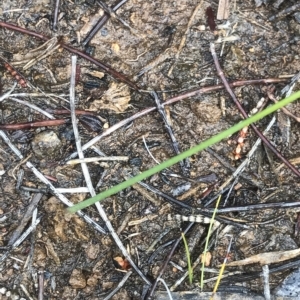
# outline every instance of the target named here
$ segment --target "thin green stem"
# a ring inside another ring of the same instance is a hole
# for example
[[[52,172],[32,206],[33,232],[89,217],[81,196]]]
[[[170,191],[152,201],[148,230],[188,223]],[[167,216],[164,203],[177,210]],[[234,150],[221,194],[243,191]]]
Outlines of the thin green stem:
[[[186,253],[187,258],[188,268],[189,280],[190,284],[192,284],[193,278],[193,271],[191,263],[190,254],[188,246],[184,233],[182,231],[182,238],[184,245]]]
[[[206,259],[206,254],[208,249],[208,245],[212,229],[212,228],[215,218],[219,204],[221,199],[221,195],[220,195],[216,203],[215,209],[214,209],[212,217],[210,221],[210,223],[206,239],[206,241],[203,254],[202,263],[201,273],[200,282],[200,287],[201,291],[203,290],[204,280],[204,270]]]
[[[243,121],[220,133],[192,148],[152,168],[147,170],[142,173],[123,182],[95,196],[73,206],[67,209],[74,213],[95,203],[119,192],[124,189],[131,186],[136,183],[145,179],[163,170],[170,167],[186,158],[195,154],[213,145],[230,136],[236,132],[249,125],[259,120],[281,108],[294,101],[300,98],[300,91],[299,91],[284,99]]]

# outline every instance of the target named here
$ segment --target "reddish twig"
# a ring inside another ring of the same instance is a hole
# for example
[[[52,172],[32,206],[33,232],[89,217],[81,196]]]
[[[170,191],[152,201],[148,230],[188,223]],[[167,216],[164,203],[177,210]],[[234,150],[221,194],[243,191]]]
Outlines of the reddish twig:
[[[56,115],[70,115],[70,110],[66,109],[45,109],[46,112]],[[84,110],[75,110],[75,114],[78,115],[99,115],[96,112]]]
[[[4,66],[8,71],[18,82],[23,88],[26,88],[27,86],[26,80],[24,76],[7,61],[1,56],[0,55],[0,59],[4,62]]]
[[[109,135],[118,129],[139,118],[151,112],[156,110],[156,107],[149,107],[133,115],[128,118],[121,121],[107,129],[106,131],[94,138],[84,145],[82,147],[83,151],[87,149],[99,141],[104,137]],[[202,88],[187,92],[177,96],[173,97],[162,103],[163,106],[167,105],[172,104],[185,99],[191,97],[204,94],[210,92],[219,90],[225,87],[222,85],[217,85],[215,86],[211,86]],[[243,81],[237,81],[231,84],[232,87],[236,87],[244,85],[270,83],[286,81],[286,79],[270,79],[249,80]],[[77,154],[75,151],[72,155],[67,158],[67,160],[74,158]]]
[[[163,105],[168,105],[182,100],[191,97],[219,90],[224,88],[224,84],[219,84],[221,85],[210,86],[190,91],[187,92],[171,98],[164,102]],[[244,80],[236,81],[234,82],[229,84],[230,87],[237,87],[245,85],[260,84],[276,83],[283,82],[287,81],[287,79],[275,78],[269,78],[267,79],[248,80]]]
[[[23,123],[9,124],[0,124],[0,130],[17,130],[35,128],[49,126],[56,126],[65,124],[70,121],[68,120],[70,119],[52,119],[54,120],[36,121]],[[87,130],[100,133],[101,131],[102,133],[103,124],[99,118],[97,116],[88,114],[82,114],[79,118],[79,120],[84,127],[88,129]]]
[[[230,95],[236,105],[243,116],[245,118],[249,117],[248,116],[247,114],[236,97],[225,77],[219,63],[218,58],[215,51],[215,47],[213,43],[211,43],[210,48],[211,53],[217,70],[218,74],[221,79],[223,83],[225,88]],[[255,125],[251,124],[251,127],[263,142],[279,159],[299,177],[300,177],[300,172],[286,159],[280,154],[277,150],[268,140],[257,128]]]
[[[124,75],[96,59],[81,51],[66,44],[62,43],[60,43],[61,47],[67,50],[72,53],[77,55],[91,62],[99,67],[109,74],[115,79],[127,84],[128,85],[135,90],[139,90],[138,86],[130,80]],[[43,35],[39,33],[29,30],[25,28],[22,28],[13,24],[0,21],[0,26],[9,29],[35,37],[45,41],[48,41],[50,38]]]
[[[0,124],[0,130],[17,130],[34,128],[48,126],[56,126],[60,125],[65,124],[70,120],[66,119],[53,119],[55,120],[38,121],[34,122],[30,122],[13,124]]]

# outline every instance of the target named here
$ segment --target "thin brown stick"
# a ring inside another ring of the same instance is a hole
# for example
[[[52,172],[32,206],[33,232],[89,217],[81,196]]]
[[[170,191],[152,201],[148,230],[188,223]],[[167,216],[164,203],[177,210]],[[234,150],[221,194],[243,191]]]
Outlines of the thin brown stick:
[[[210,50],[217,70],[218,74],[221,79],[223,83],[225,88],[230,95],[236,105],[243,116],[244,118],[248,118],[247,114],[236,97],[225,77],[223,72],[220,66],[217,55],[215,50],[215,46],[212,42],[210,45]],[[300,177],[300,172],[286,159],[277,150],[268,140],[257,128],[255,125],[251,124],[251,127],[267,147],[289,168],[299,177]]]
[[[66,109],[46,109],[46,111],[52,114],[57,115],[70,115],[70,110]],[[84,110],[75,110],[75,114],[78,115],[97,115],[97,113],[92,111]]]
[[[55,120],[38,121],[34,122],[30,122],[13,124],[0,124],[0,129],[3,130],[17,130],[34,128],[48,126],[56,126],[66,124],[68,121],[68,119],[53,119]]]
[[[123,120],[116,124],[112,126],[100,135],[97,136],[81,147],[83,151],[87,149],[99,141],[104,137],[109,135],[118,129],[135,120],[151,112],[156,110],[156,107],[149,107],[135,114],[124,120]],[[202,88],[187,92],[177,96],[173,97],[166,101],[162,103],[163,106],[167,105],[172,104],[185,99],[191,97],[204,94],[210,92],[222,89],[224,88],[224,85],[218,85],[212,86]],[[271,78],[269,79],[250,80],[242,81],[238,81],[234,82],[229,86],[235,87],[244,85],[257,84],[262,84],[286,81],[286,79],[279,79]],[[77,152],[72,153],[67,159],[68,160],[77,157]]]
[[[106,65],[98,60],[81,51],[66,44],[62,43],[60,43],[61,47],[65,49],[74,54],[76,54],[81,57],[91,62],[99,67],[109,74],[114,78],[128,85],[135,90],[139,91],[139,87],[124,75],[110,67],[111,66]],[[0,27],[2,27],[22,33],[38,38],[47,42],[50,38],[43,35],[34,31],[29,30],[25,28],[22,28],[13,24],[0,21]]]

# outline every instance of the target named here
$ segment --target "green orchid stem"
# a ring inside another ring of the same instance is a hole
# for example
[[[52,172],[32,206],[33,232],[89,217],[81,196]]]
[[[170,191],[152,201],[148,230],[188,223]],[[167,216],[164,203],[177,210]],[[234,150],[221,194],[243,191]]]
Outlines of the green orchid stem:
[[[95,196],[73,206],[68,208],[70,212],[74,213],[93,204],[106,198],[119,192],[124,189],[129,187],[136,183],[141,181],[165,169],[170,167],[186,158],[191,156],[213,145],[230,136],[236,132],[249,125],[259,120],[281,108],[294,101],[300,98],[300,91],[299,91],[282,100],[247,119],[246,119],[226,130],[214,136],[194,147],[188,150],[183,152],[176,156],[152,168],[147,170],[142,173],[135,176]]]

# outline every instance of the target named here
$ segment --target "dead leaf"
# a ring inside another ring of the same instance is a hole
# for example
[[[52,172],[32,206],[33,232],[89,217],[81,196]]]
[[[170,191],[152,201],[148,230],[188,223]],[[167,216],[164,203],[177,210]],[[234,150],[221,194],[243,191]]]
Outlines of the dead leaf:
[[[104,93],[100,100],[94,100],[89,109],[93,111],[98,111],[101,109],[108,109],[113,110],[117,113],[121,113],[123,112],[128,108],[131,97],[130,96],[130,90],[128,86],[121,83],[112,82],[110,85],[109,89]]]
[[[71,276],[69,280],[69,284],[75,289],[82,289],[86,287],[86,279],[81,270],[79,269],[74,269],[72,272]]]
[[[61,265],[60,260],[50,240],[51,239],[47,239],[46,244],[47,253],[51,256],[57,265]]]
[[[120,50],[120,47],[118,43],[112,43],[111,48],[112,50],[115,54],[119,54]]]
[[[206,267],[210,265],[211,259],[212,257],[211,252],[206,252],[205,258],[205,262],[204,263]],[[204,254],[201,254],[201,262],[203,262],[204,256]]]
[[[114,264],[116,267],[116,268],[127,271],[131,268],[131,266],[127,260],[122,258],[123,257],[115,257],[113,258]]]
[[[295,250],[285,251],[271,252],[258,254],[250,257],[243,260],[230,262],[225,266],[241,266],[256,263],[258,263],[262,265],[266,265],[274,263],[276,263],[290,259],[291,259],[300,255],[300,248]]]

